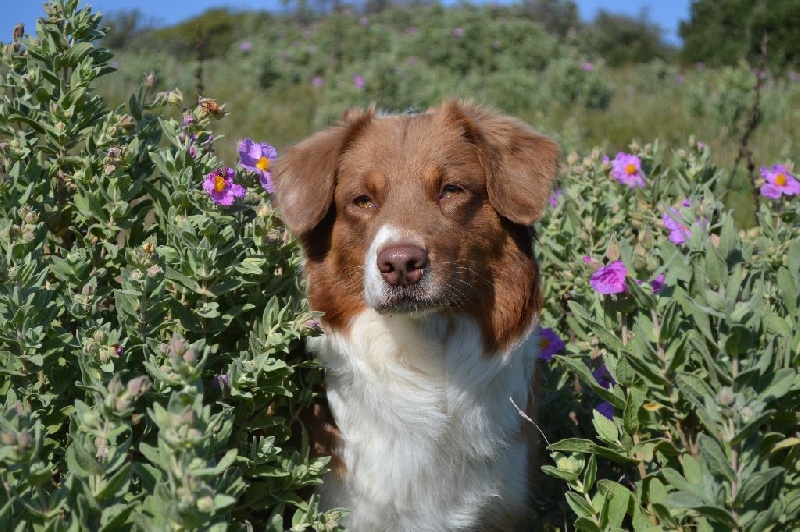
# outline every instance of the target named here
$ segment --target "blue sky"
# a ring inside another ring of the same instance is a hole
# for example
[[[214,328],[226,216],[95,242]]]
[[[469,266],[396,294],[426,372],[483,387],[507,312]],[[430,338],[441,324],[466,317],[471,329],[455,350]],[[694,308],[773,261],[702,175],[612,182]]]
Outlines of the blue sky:
[[[93,0],[88,2],[98,11],[107,12],[123,9],[137,8],[154,20],[167,25],[176,23],[201,13],[211,7],[227,6],[234,9],[281,9],[281,0],[141,0],[134,2],[123,0]],[[609,12],[626,14],[636,16],[644,9],[649,15],[649,19],[664,29],[664,36],[668,42],[676,44],[680,42],[677,33],[679,20],[689,18],[691,0],[577,0],[581,16],[587,20],[591,20],[600,8]],[[13,25],[17,22],[23,22],[28,32],[35,31],[35,20],[44,13],[42,0],[3,0],[4,5],[0,12],[0,41],[9,41],[12,34]]]

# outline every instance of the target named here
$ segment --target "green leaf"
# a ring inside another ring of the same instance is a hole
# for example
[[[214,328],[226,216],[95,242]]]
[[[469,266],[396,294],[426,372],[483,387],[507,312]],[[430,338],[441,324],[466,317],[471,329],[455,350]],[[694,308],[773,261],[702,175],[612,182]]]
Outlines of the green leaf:
[[[692,509],[700,513],[701,516],[705,516],[711,520],[731,528],[736,528],[737,524],[728,511],[721,507],[704,502],[701,498],[692,493],[682,492],[673,492],[667,495],[665,502],[666,506]]]
[[[569,505],[578,517],[584,517],[590,519],[594,516],[594,510],[589,502],[582,496],[577,493],[569,491],[565,494],[566,500]]]
[[[734,506],[738,507],[742,507],[750,503],[755,502],[759,495],[763,495],[763,491],[766,485],[773,480],[781,476],[785,473],[785,469],[781,467],[775,467],[766,470],[757,472],[746,477],[743,482],[734,502]]]
[[[127,493],[127,486],[131,476],[131,470],[132,466],[130,463],[126,463],[115,473],[109,478],[103,481],[104,485],[100,492],[96,495],[97,499],[101,503],[105,501],[111,500],[116,496],[118,496],[123,493]]]
[[[598,492],[602,494],[608,499],[608,503],[604,509],[605,511],[601,524],[605,524],[604,529],[613,528],[621,529],[623,521],[627,513],[632,495],[630,491],[618,483],[605,479],[598,482]]]
[[[597,464],[596,457],[593,453],[589,458],[586,468],[584,472],[584,478],[583,482],[585,491],[589,492],[592,488],[596,479],[597,473]]]
[[[575,522],[575,526],[577,531],[588,532],[603,532],[599,526],[592,520],[584,517],[580,517]]]
[[[543,472],[553,477],[558,478],[565,481],[569,483],[575,482],[578,478],[578,474],[574,472],[567,471],[559,469],[553,466],[547,465],[543,465],[541,468]]]
[[[103,469],[92,454],[87,451],[78,441],[74,441],[67,450],[67,463],[70,470],[83,477],[88,477],[92,475],[103,475]]]
[[[777,276],[777,283],[779,288],[781,300],[787,307],[790,312],[796,315],[798,312],[798,287],[788,269],[782,266],[778,271]]]
[[[593,410],[593,424],[599,438],[603,441],[614,444],[619,444],[619,432],[614,422],[608,419],[602,414],[596,410]]]
[[[767,403],[781,399],[791,390],[795,387],[795,383],[797,379],[797,371],[793,368],[781,368],[774,373],[768,376],[766,388],[758,394],[758,399]]]
[[[595,443],[587,439],[571,438],[566,438],[550,445],[546,448],[550,451],[573,452],[589,453],[593,451],[595,447]]]
[[[711,472],[723,476],[730,482],[736,481],[736,475],[732,467],[728,458],[716,440],[702,432],[698,437],[697,441],[700,454],[704,459]]]

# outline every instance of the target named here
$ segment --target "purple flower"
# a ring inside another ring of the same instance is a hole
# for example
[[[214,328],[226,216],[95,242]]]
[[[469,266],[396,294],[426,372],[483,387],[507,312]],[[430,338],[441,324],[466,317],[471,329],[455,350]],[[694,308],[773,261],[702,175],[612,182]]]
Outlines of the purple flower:
[[[691,229],[680,221],[682,218],[678,209],[671,207],[667,207],[666,212],[663,214],[662,219],[664,226],[669,232],[669,240],[676,244],[683,244],[691,236]],[[684,200],[683,206],[688,207],[687,200]]]
[[[240,44],[240,51],[241,51],[246,54],[250,52],[252,47],[252,45],[250,41],[242,41]]]
[[[312,79],[312,83],[315,88],[321,88],[324,84],[324,78],[320,76],[316,76]]]
[[[541,350],[539,356],[540,359],[547,361],[552,360],[553,355],[564,349],[565,343],[552,328],[541,328],[540,333],[539,342]]]
[[[561,189],[557,189],[553,191],[553,192],[550,196],[549,201],[550,205],[554,208],[558,205],[560,196],[563,196],[563,190]]]
[[[645,177],[641,169],[641,159],[635,155],[619,152],[612,161],[611,176],[621,183],[626,185],[631,188],[641,187],[645,187]]]
[[[583,256],[582,259],[583,262],[588,264],[596,262],[597,261],[593,258],[589,256]]]
[[[221,390],[223,391],[229,388],[229,378],[227,374],[222,374],[212,378],[211,385],[215,390]]]
[[[659,293],[664,286],[665,274],[661,274],[656,277],[652,279],[650,283],[654,293]]]
[[[582,69],[587,72],[590,72],[594,70],[594,66],[593,63],[589,62],[584,62],[582,65]]]
[[[613,420],[614,409],[612,405],[606,401],[603,401],[596,406],[595,410],[610,420]]]
[[[679,74],[675,76],[675,82],[678,84],[683,84],[685,81],[685,77],[682,75]]]
[[[590,281],[591,286],[599,293],[607,295],[623,293],[627,290],[626,282],[627,270],[623,261],[617,260],[599,269],[591,276]]]
[[[411,26],[405,29],[406,33],[410,35],[416,35],[419,33],[419,29],[418,28],[414,26]]]
[[[353,76],[353,83],[358,90],[363,90],[365,86],[365,81],[364,77],[358,74],[357,74]]]
[[[227,206],[232,204],[235,198],[243,198],[246,193],[244,187],[233,182],[235,175],[234,169],[228,167],[224,167],[207,174],[203,186],[205,190],[216,204]]]
[[[188,114],[183,117],[183,118],[181,126],[182,128],[186,128],[192,124],[194,123],[194,119],[193,115],[189,114]]]
[[[464,29],[460,27],[456,27],[453,31],[453,35],[458,38],[459,38],[463,37],[465,33]]]
[[[261,185],[267,192],[272,193],[274,192],[270,169],[272,163],[278,155],[275,148],[266,143],[258,143],[248,138],[239,142],[238,149],[240,157],[240,163],[242,167],[259,175],[259,180]]]
[[[761,166],[760,173],[767,183],[761,187],[760,191],[761,195],[771,199],[779,199],[782,195],[791,196],[800,194],[800,183],[788,170],[784,165],[774,165],[769,169]]]
[[[610,389],[612,385],[616,384],[616,382],[609,372],[605,363],[602,363],[598,368],[593,371],[593,375],[598,385],[606,389]]]

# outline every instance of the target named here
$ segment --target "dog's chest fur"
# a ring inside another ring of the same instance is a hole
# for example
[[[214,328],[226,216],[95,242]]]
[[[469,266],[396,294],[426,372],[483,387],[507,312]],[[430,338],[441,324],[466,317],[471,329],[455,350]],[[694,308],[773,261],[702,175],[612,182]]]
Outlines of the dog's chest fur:
[[[504,353],[485,356],[479,327],[469,316],[433,313],[422,317],[382,315],[367,309],[355,319],[349,333],[330,332],[311,341],[310,348],[326,362],[328,400],[341,433],[340,454],[346,467],[343,479],[331,476],[322,487],[323,507],[348,507],[352,512],[345,524],[352,530],[474,530],[477,523],[497,526],[506,515],[522,514],[527,500],[527,445],[520,435],[521,419],[510,399],[523,406],[528,399],[538,342],[534,332]]]

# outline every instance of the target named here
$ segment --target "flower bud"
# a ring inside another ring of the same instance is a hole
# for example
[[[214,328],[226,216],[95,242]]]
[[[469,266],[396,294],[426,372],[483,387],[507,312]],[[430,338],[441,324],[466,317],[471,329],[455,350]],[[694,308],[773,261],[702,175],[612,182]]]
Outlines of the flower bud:
[[[579,160],[579,155],[575,152],[571,152],[567,157],[567,161],[570,166],[574,166]]]
[[[157,80],[156,76],[152,70],[151,72],[146,75],[144,83],[147,88],[153,88],[156,84]]]
[[[184,361],[188,364],[193,364],[196,360],[196,356],[195,352],[193,348],[189,348],[183,355],[182,357]]]
[[[127,392],[134,396],[138,396],[144,393],[150,389],[151,385],[150,379],[146,376],[139,376],[129,381],[127,385]]]
[[[720,389],[717,395],[717,400],[719,404],[726,406],[730,406],[734,401],[734,397],[733,392],[731,388],[726,386]]]
[[[612,234],[606,253],[606,257],[611,261],[615,261],[620,259],[621,255],[621,251],[615,234]]]

